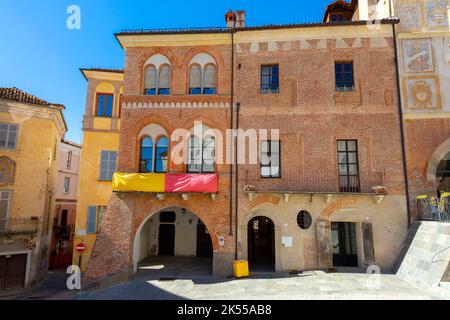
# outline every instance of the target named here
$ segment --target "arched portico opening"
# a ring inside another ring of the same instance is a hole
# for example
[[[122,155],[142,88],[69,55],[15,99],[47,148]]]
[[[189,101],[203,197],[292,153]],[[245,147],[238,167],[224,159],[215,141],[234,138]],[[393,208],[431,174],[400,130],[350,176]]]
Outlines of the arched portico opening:
[[[436,170],[437,194],[439,198],[441,194],[445,192],[450,192],[450,152],[448,152],[441,160]]]
[[[279,272],[283,271],[282,262],[281,226],[276,216],[267,211],[258,209],[245,216],[242,221],[239,234],[240,248],[239,258],[245,260],[249,261],[250,270],[258,272],[274,271]],[[254,253],[262,251],[262,247],[269,248],[266,257],[255,257]],[[265,229],[257,230],[261,227]]]
[[[174,274],[187,276],[196,273],[204,275],[212,275],[213,244],[207,227],[201,219],[189,210],[179,207],[169,207],[156,212],[145,219],[137,230],[134,242],[133,257],[134,272],[145,270],[157,271],[161,274],[169,275]]]

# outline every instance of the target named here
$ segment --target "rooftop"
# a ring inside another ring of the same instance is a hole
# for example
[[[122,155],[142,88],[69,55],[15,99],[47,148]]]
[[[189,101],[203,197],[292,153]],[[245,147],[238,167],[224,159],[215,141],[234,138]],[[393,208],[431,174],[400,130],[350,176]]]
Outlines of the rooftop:
[[[0,88],[0,99],[13,101],[43,106],[55,106],[64,109],[64,105],[51,103],[19,89],[15,87],[11,88]]]

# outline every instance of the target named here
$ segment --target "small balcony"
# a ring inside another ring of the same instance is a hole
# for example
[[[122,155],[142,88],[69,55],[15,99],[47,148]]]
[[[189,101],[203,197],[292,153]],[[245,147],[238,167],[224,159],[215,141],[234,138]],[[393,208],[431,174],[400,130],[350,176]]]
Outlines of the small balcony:
[[[258,166],[253,169],[249,169],[244,171],[245,192],[266,192],[310,194],[318,193],[329,194],[349,193],[352,194],[378,194],[382,195],[387,193],[384,182],[384,172],[365,172],[358,175],[350,176],[339,176],[337,171],[329,171],[325,170],[317,171],[305,171],[290,168],[282,169],[280,178],[265,178],[261,177],[261,171]]]
[[[38,225],[39,221],[37,217],[30,217],[32,218],[27,218],[5,219],[0,219],[0,235],[7,235],[28,234],[33,234],[37,233],[38,229]]]
[[[183,194],[183,198],[186,198],[189,193],[205,193],[215,195],[218,191],[219,175],[215,174],[160,174],[154,173],[146,174],[136,173],[132,174],[124,173],[115,173],[113,179],[113,190],[116,192],[132,192],[155,193],[159,195],[159,198],[163,197],[165,193],[176,193]]]

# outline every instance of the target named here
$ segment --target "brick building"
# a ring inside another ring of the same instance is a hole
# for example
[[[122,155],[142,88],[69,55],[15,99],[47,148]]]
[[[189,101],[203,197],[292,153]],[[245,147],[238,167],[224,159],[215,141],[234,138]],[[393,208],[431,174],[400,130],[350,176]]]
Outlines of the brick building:
[[[391,269],[401,248],[407,229],[406,195],[403,168],[393,27],[397,20],[379,20],[375,27],[364,21],[332,21],[328,16],[324,23],[253,27],[245,27],[245,11],[229,12],[226,16],[227,28],[124,32],[115,35],[127,54],[123,76],[120,82],[110,70],[90,70],[81,167],[89,167],[90,174],[81,170],[81,182],[102,183],[97,179],[113,182],[112,193],[105,188],[101,205],[88,191],[80,193],[77,221],[77,236],[81,242],[86,240],[90,229],[93,238],[83,259],[87,282],[107,276],[134,273],[140,263],[157,255],[211,257],[213,274],[229,275],[233,259],[249,259],[252,270],[283,271],[338,267],[363,267],[375,263],[386,271]],[[256,136],[256,164],[230,165],[231,159],[250,156],[245,149],[251,149],[252,130],[269,130],[269,136]],[[229,144],[221,142],[220,137],[228,137],[230,128],[241,129],[233,143],[238,144],[237,153],[229,154]],[[99,147],[93,142],[114,131],[114,138],[112,145]],[[186,147],[182,153],[187,163],[178,163],[180,140]],[[89,157],[85,151],[86,138],[94,151]],[[107,205],[100,218],[97,207]],[[108,95],[98,86],[110,86]],[[203,129],[199,137],[196,127]]]

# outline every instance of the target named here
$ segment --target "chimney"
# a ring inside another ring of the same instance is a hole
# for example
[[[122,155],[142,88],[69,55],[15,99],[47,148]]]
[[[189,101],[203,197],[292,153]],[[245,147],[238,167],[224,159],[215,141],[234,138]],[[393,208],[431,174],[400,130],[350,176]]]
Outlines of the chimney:
[[[231,10],[229,10],[229,11],[225,16],[227,28],[234,28],[236,27],[236,23],[237,17],[235,13]]]
[[[236,13],[237,18],[236,21],[236,27],[239,28],[245,28],[246,25],[245,20],[246,16],[246,12],[243,10],[240,10],[236,11]]]

